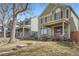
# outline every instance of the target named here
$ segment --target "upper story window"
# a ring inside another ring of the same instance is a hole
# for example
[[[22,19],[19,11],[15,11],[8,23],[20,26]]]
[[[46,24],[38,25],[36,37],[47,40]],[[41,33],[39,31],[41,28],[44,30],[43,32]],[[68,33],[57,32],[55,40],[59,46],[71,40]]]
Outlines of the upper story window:
[[[53,14],[50,16],[52,22],[53,19],[54,21],[54,14]]]
[[[52,21],[50,19],[50,16],[48,16],[48,21]]]
[[[56,13],[54,15],[54,19],[56,20],[61,19],[61,12]]]
[[[66,18],[69,18],[69,10],[67,8],[66,13]]]
[[[50,22],[51,21],[53,20],[53,16],[51,14],[49,17]]]
[[[65,18],[65,10],[64,10],[62,11],[61,12],[61,18]]]
[[[40,21],[42,25],[43,22],[43,19],[41,17]]]
[[[61,12],[61,18],[65,17],[64,16],[64,14],[62,10]]]
[[[30,21],[26,21],[25,24],[25,25],[29,25],[30,23]]]
[[[45,17],[45,23],[47,23],[47,17]]]

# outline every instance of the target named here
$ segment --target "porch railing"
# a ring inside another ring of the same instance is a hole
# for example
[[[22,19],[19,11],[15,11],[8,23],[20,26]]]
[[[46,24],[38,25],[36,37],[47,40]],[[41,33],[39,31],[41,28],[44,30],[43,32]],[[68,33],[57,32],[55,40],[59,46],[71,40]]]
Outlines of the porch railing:
[[[66,41],[70,39],[68,36],[64,35],[65,36],[61,35],[52,35],[42,34],[44,35],[40,35],[40,40],[44,40],[45,41],[49,40],[54,41]]]

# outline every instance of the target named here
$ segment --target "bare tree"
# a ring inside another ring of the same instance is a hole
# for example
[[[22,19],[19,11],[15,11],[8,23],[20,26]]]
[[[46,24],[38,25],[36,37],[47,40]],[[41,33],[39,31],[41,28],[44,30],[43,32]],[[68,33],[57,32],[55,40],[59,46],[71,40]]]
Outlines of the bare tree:
[[[11,37],[8,43],[13,42],[17,39],[15,39],[16,27],[16,18],[18,14],[27,10],[28,8],[28,3],[19,3],[15,4],[14,2],[13,7],[13,22],[12,26]]]
[[[4,35],[3,33],[4,39],[6,39],[6,33],[7,25],[10,19],[9,15],[8,4],[4,3],[2,4],[0,4],[1,8],[0,6],[0,17],[1,15],[0,20],[2,24],[3,31]]]

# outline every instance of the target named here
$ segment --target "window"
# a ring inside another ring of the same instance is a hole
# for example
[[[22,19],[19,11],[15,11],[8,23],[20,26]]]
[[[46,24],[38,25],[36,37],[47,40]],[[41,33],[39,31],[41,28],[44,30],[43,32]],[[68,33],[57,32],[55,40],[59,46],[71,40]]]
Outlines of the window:
[[[67,8],[66,13],[66,18],[69,18],[69,10]]]
[[[61,19],[61,12],[57,13],[54,14],[54,19],[56,20]]]
[[[56,20],[56,12],[54,15],[54,20]]]
[[[44,30],[43,28],[44,34],[47,34],[48,30],[46,27]]]
[[[1,33],[1,28],[0,31]]]
[[[51,18],[51,21],[54,20],[54,14],[52,14],[50,18]]]
[[[53,11],[51,17],[52,20],[54,20],[55,16],[54,18],[55,15]]]
[[[47,23],[47,17],[45,17],[45,23]]]
[[[54,29],[54,33],[58,33],[62,34],[62,26],[58,26],[60,27],[55,27]]]
[[[47,28],[41,28],[41,35],[46,34],[47,34],[48,30]]]
[[[50,19],[50,16],[48,16],[48,21],[52,21]]]
[[[63,18],[63,14],[64,15],[62,10],[61,13],[61,18]]]
[[[42,25],[43,22],[43,19],[41,17],[40,21]]]
[[[65,11],[62,11],[62,16],[61,17],[65,18]]]
[[[41,35],[43,35],[43,29],[41,29]]]

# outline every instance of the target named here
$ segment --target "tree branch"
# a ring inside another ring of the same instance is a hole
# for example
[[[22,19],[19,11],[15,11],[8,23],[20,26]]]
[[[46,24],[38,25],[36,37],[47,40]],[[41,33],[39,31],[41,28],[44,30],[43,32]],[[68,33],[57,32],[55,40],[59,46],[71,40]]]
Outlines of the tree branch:
[[[26,11],[28,7],[28,2],[25,7],[26,8],[24,8],[21,10],[17,11],[15,15],[17,16],[17,14],[22,13],[20,12]]]

